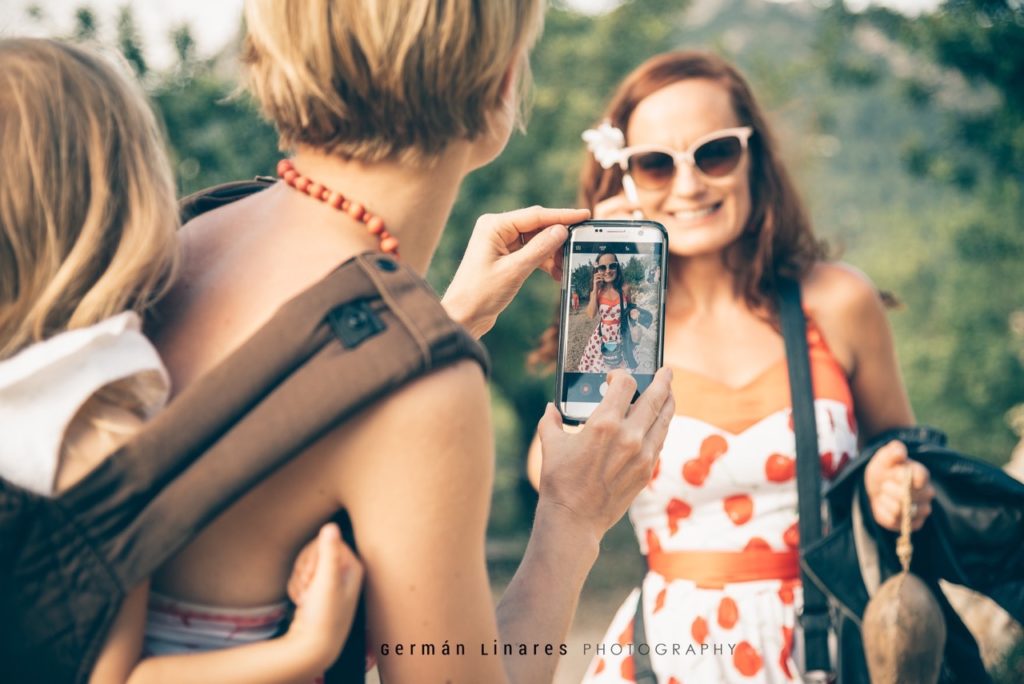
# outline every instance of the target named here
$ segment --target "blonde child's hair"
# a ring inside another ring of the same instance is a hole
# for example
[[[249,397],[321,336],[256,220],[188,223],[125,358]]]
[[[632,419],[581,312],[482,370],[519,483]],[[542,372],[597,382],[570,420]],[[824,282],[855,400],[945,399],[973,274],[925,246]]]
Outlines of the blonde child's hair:
[[[541,29],[544,0],[320,0],[246,0],[245,11],[247,30],[242,60],[248,67],[248,85],[267,117],[277,125],[282,149],[304,146],[368,163],[395,158],[411,164],[428,160],[457,138],[472,139],[486,132],[488,113],[500,104],[513,74],[520,74],[519,86],[525,89],[528,79],[527,51]]]
[[[0,39],[0,321],[0,360],[27,346],[67,330],[89,326],[124,310],[142,311],[166,290],[176,266],[178,217],[174,184],[161,130],[143,92],[125,66],[97,52],[49,39]],[[133,411],[146,404],[144,383],[121,382],[102,390],[83,410],[98,419],[104,407]]]

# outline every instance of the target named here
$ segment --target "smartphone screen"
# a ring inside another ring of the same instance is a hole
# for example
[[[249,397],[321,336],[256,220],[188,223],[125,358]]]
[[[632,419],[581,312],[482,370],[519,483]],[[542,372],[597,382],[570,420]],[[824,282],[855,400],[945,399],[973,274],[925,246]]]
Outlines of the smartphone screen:
[[[664,228],[656,222],[635,220],[594,220],[571,226],[564,254],[558,365],[556,375],[556,390],[559,408],[566,422],[583,422],[591,415],[607,389],[607,374],[614,369],[625,369],[634,375],[638,394],[647,387],[662,364],[665,279],[667,236]]]

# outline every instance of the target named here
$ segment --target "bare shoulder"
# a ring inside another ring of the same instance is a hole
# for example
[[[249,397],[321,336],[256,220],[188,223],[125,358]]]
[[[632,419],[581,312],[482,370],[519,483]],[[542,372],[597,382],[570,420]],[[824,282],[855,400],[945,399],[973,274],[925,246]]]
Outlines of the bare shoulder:
[[[493,469],[490,440],[489,397],[483,372],[475,361],[464,360],[432,372],[405,385],[349,421],[337,434],[332,447],[341,456],[336,459],[339,502],[351,509],[376,508],[380,490],[374,491],[376,483],[387,482],[393,498],[418,498],[434,484],[444,490],[461,489],[460,482],[478,489]]]
[[[802,282],[804,305],[808,313],[824,336],[838,362],[850,375],[855,367],[859,349],[870,339],[876,337],[887,329],[885,310],[879,291],[871,280],[862,272],[850,265],[837,262],[824,262],[815,265]]]

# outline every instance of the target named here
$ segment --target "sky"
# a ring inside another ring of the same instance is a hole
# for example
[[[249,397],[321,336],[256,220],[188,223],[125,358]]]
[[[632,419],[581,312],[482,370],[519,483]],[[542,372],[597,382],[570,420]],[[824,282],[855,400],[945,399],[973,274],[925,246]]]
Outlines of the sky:
[[[168,36],[170,30],[185,23],[190,24],[200,57],[216,53],[238,30],[243,0],[0,0],[0,35],[22,34],[51,35],[69,31],[77,8],[86,5],[96,10],[102,28],[112,32],[117,9],[126,4],[133,6],[147,52],[146,56],[149,62],[157,67],[165,66],[173,61],[173,53]],[[935,6],[939,0],[880,0],[880,3],[912,14]],[[618,0],[567,0],[570,4],[584,11],[595,12],[607,11],[618,4]],[[46,16],[42,24],[29,20],[25,8],[32,4],[40,6]],[[873,0],[848,0],[848,5],[855,10],[865,6]],[[807,0],[782,0],[796,2]]]

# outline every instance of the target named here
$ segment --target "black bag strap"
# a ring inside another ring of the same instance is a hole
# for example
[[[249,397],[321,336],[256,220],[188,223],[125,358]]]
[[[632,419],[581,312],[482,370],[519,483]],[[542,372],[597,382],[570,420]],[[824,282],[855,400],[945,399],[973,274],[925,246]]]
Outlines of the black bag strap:
[[[633,628],[633,652],[634,678],[635,684],[658,684],[657,677],[654,672],[650,656],[650,647],[647,641],[644,616],[644,596],[642,582],[641,587],[637,600],[637,606],[634,617]],[[639,650],[641,645],[645,647],[644,651]]]
[[[798,519],[800,542],[803,607],[799,618],[803,633],[806,675],[807,681],[829,681],[832,676],[828,639],[831,622],[827,597],[811,579],[803,559],[804,551],[822,537],[821,504],[821,474],[814,404],[814,398],[806,335],[806,322],[802,307],[799,282],[780,278],[778,299],[782,334],[784,339],[789,379],[797,457]]]

